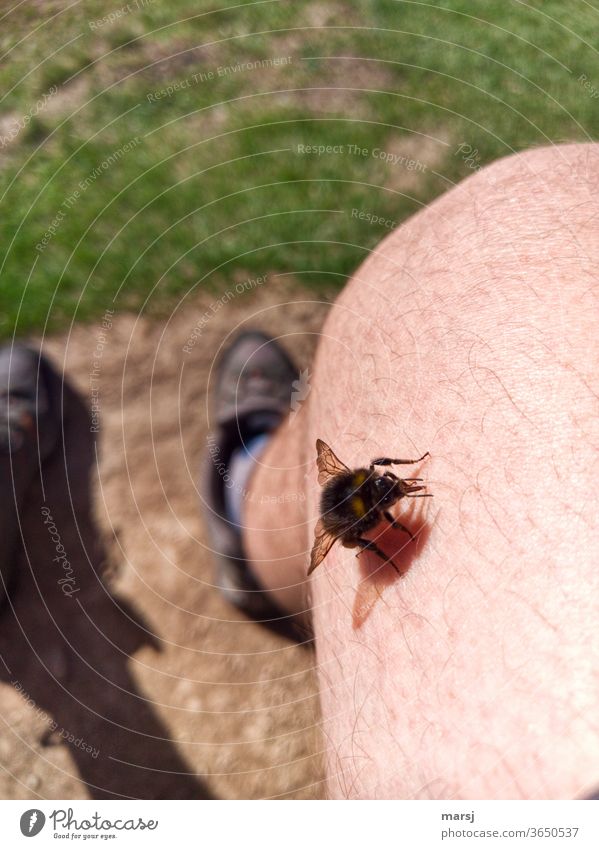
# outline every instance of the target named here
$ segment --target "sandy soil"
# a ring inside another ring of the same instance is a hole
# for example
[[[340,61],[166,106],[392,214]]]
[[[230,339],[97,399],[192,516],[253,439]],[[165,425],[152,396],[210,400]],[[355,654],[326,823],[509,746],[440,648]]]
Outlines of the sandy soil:
[[[108,312],[92,326],[76,325],[70,333],[44,341],[44,349],[77,392],[65,391],[67,414],[62,445],[44,468],[42,479],[32,487],[23,516],[24,549],[19,556],[20,580],[9,607],[0,616],[0,729],[0,798],[260,798],[265,797],[316,798],[324,796],[318,702],[313,653],[244,619],[222,600],[211,584],[211,563],[198,506],[197,471],[207,429],[206,393],[210,370],[220,343],[239,325],[256,326],[279,335],[303,367],[308,366],[329,303],[270,274],[265,283],[239,295],[230,283],[231,298],[223,304],[211,295],[194,296],[161,319]],[[66,574],[48,530],[49,514],[71,566],[72,584],[58,583]],[[208,317],[189,353],[182,350],[205,313]],[[98,407],[100,432],[90,432],[91,403]]]

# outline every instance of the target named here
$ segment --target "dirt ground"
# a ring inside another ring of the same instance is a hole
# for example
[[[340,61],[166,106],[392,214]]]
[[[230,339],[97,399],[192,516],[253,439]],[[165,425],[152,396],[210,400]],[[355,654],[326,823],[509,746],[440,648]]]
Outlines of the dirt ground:
[[[320,798],[325,795],[314,653],[247,621],[223,601],[213,587],[210,554],[206,549],[196,479],[207,428],[206,393],[210,368],[222,340],[239,325],[258,327],[278,335],[303,367],[308,367],[329,302],[271,274],[265,282],[238,293],[232,280],[226,302],[207,294],[191,296],[163,318],[106,312],[93,326],[75,325],[69,333],[45,340],[43,348],[76,392],[67,389],[63,444],[44,467],[42,479],[32,487],[23,515],[24,548],[19,557],[19,583],[0,619],[0,765],[0,798]],[[69,562],[71,583],[58,583],[66,573],[56,534]],[[201,329],[190,346],[194,327]]]

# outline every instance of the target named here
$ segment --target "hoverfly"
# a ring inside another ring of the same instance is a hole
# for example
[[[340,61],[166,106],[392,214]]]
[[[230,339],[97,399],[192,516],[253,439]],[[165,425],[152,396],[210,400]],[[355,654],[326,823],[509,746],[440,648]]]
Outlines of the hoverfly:
[[[330,447],[322,440],[318,439],[316,443],[317,455],[318,482],[323,487],[320,504],[320,516],[315,529],[315,536],[308,575],[320,564],[336,541],[348,548],[360,547],[360,551],[371,550],[385,563],[390,562],[396,571],[400,571],[392,559],[387,557],[373,541],[364,538],[363,534],[375,527],[384,519],[394,528],[403,531],[413,539],[413,534],[390,514],[389,508],[403,497],[433,497],[420,492],[426,487],[417,484],[423,478],[411,478],[401,479],[388,470],[381,474],[374,467],[417,463],[429,456],[429,451],[416,460],[394,459],[383,457],[372,460],[368,468],[350,469],[338,459]]]

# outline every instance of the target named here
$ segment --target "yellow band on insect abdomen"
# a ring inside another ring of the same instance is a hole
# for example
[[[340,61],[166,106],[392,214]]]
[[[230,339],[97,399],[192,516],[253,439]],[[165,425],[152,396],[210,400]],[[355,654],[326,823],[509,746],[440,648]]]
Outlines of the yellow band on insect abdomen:
[[[354,495],[351,500],[351,506],[352,510],[356,516],[360,518],[364,516],[366,512],[366,507],[364,501],[362,497],[358,495]]]

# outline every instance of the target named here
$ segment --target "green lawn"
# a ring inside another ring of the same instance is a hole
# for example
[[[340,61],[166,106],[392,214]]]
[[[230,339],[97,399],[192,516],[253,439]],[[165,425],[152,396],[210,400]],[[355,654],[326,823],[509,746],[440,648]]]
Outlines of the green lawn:
[[[595,46],[599,11],[583,1],[392,2],[243,2],[216,10],[206,2],[147,0],[69,3],[27,1],[13,12],[0,10],[0,334],[4,337],[101,317],[106,308],[163,311],[192,287],[222,288],[226,281],[266,272],[291,273],[314,288],[343,280],[390,228],[487,161],[533,145],[595,138],[599,124],[599,61]]]

